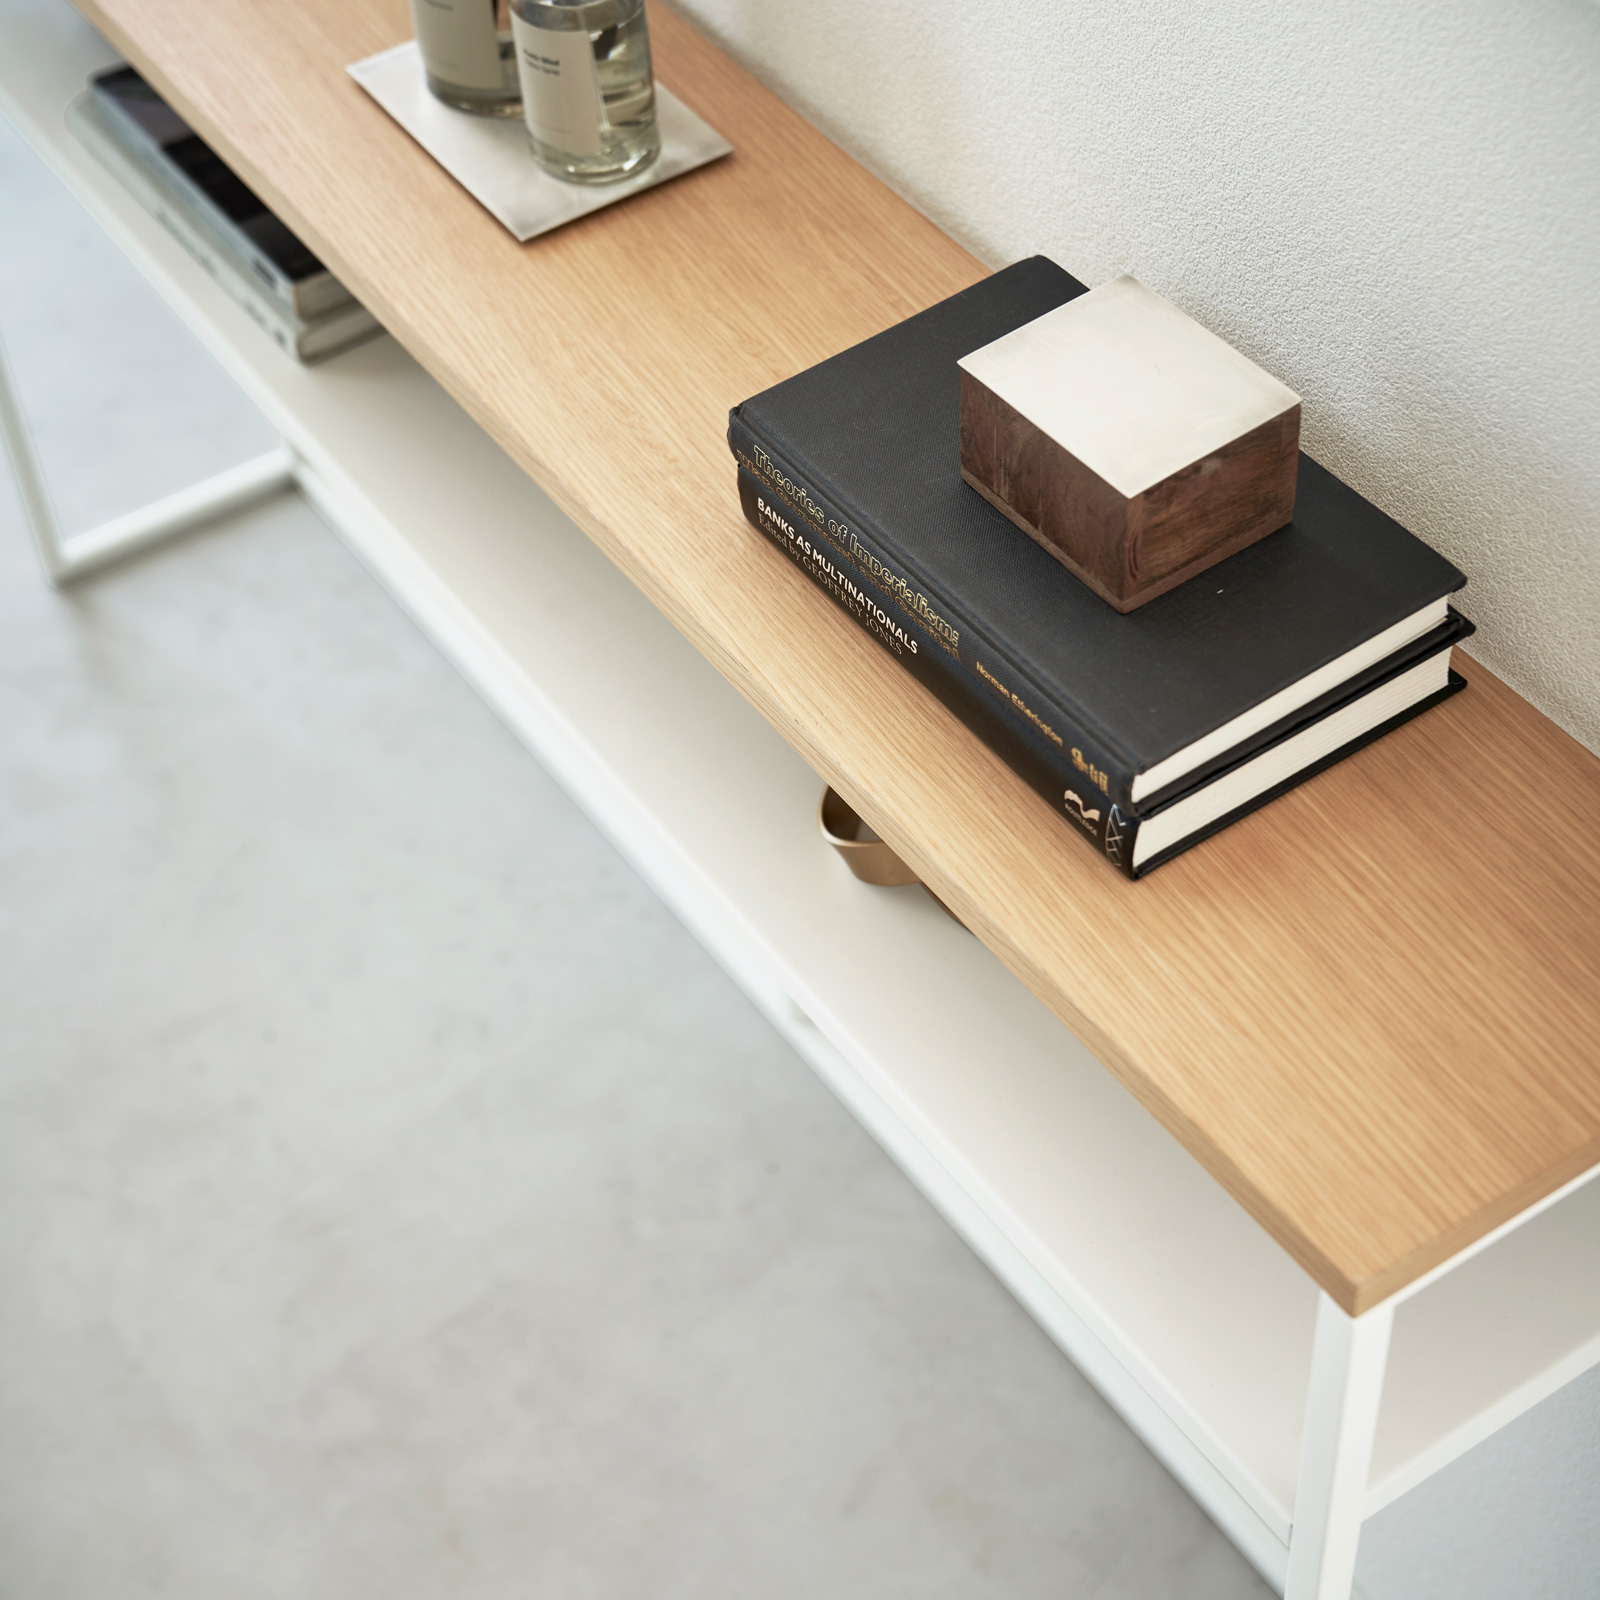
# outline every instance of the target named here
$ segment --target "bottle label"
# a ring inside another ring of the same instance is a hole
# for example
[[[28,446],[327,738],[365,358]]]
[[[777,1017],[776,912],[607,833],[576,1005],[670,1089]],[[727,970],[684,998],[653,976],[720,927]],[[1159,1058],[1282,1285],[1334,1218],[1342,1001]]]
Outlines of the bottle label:
[[[532,135],[543,144],[574,155],[597,155],[602,153],[603,110],[591,39],[587,30],[549,30],[536,27],[513,14],[513,28],[525,116]]]
[[[453,86],[492,92],[505,89],[497,34],[495,0],[411,0],[411,10],[417,42],[429,73]]]

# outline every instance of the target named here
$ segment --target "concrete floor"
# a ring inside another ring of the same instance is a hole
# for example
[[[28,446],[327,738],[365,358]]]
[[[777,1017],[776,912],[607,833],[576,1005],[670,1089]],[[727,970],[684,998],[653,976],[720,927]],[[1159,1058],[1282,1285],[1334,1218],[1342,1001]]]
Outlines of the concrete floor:
[[[1073,1596],[1107,1600],[1262,1600],[1267,1587],[304,505],[290,498],[61,596],[42,583],[8,482],[0,483],[0,1596],[30,1600],[483,1597]],[[224,378],[0,123],[0,313],[67,521],[78,527],[256,452],[270,436]]]
[[[43,584],[0,464],[0,1600],[510,1597],[1066,1596],[1098,1600],[1262,1600],[1269,1590],[300,501],[287,499],[63,596]],[[271,431],[0,120],[0,318],[65,522],[84,527],[266,449]],[[1376,1517],[1362,1538],[1361,1585],[1374,1600],[1600,1600],[1600,1369],[1595,1369]]]

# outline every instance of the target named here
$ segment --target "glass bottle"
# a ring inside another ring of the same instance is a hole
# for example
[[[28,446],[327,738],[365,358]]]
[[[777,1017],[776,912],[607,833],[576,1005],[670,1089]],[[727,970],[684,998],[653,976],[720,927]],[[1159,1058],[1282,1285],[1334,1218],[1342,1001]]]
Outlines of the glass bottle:
[[[429,91],[439,100],[454,108],[479,115],[509,117],[520,112],[520,90],[509,16],[509,0],[410,0],[415,36],[423,60]]]
[[[536,159],[547,171],[570,182],[595,183],[618,180],[642,169],[658,155],[660,144],[644,0],[511,0],[512,22],[524,110]]]

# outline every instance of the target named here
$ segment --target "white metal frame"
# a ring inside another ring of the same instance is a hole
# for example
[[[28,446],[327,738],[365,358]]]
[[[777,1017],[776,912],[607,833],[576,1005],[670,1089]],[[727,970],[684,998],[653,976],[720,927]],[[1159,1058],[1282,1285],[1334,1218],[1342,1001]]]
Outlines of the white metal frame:
[[[0,437],[16,478],[24,510],[44,571],[52,584],[61,588],[143,553],[181,535],[245,509],[295,486],[296,459],[286,445],[68,539],[62,532],[4,345],[0,338]]]
[[[1349,1316],[1327,1295],[1320,1292],[1284,1591],[1286,1600],[1343,1600],[1360,1591],[1354,1580],[1361,1526],[1388,1498],[1375,1502],[1371,1472],[1396,1313],[1408,1302],[1586,1188],[1600,1175],[1600,1168],[1590,1168],[1358,1317]],[[1592,1345],[1587,1367],[1600,1354]]]
[[[1324,1293],[1319,1300],[1285,1591],[1287,1600],[1345,1600],[1353,1591],[1357,1553],[1394,1316],[1394,1302],[1385,1302],[1358,1317],[1351,1317]]]
[[[1362,1520],[1380,1505],[1373,1461],[1406,1394],[1403,1353],[1449,1348],[1411,1303],[1461,1317],[1503,1353],[1506,1304],[1566,1296],[1559,1337],[1537,1327],[1510,1368],[1481,1365],[1479,1388],[1441,1423],[1431,1416],[1460,1386],[1430,1390],[1383,1483],[1409,1486],[1600,1358],[1600,1278],[1571,1247],[1600,1233],[1600,1188],[1585,1174],[1363,1316],[1350,1318],[1312,1284],[1028,994],[925,897],[856,885],[814,838],[817,781],[806,766],[404,353],[380,339],[314,371],[291,363],[65,133],[59,114],[106,52],[52,0],[0,0],[0,99],[29,139],[281,431],[280,452],[63,544],[11,384],[0,373],[0,418],[51,580],[66,583],[294,482],[1272,1584],[1293,1600],[1342,1600],[1350,1591]],[[1471,1287],[1464,1305],[1438,1298],[1446,1280]]]

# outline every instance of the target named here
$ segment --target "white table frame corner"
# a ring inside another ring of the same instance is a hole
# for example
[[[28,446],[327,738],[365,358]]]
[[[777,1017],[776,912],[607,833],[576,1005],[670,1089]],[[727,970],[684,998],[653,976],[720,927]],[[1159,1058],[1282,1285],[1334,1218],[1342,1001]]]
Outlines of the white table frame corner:
[[[1394,1319],[1394,1301],[1388,1301],[1352,1318],[1323,1291],[1319,1299],[1285,1587],[1286,1600],[1344,1600],[1355,1592],[1355,1569]]]
[[[296,487],[298,461],[287,444],[74,536],[63,533],[4,342],[0,338],[0,439],[12,466],[29,529],[47,578],[57,589],[65,587]]]

